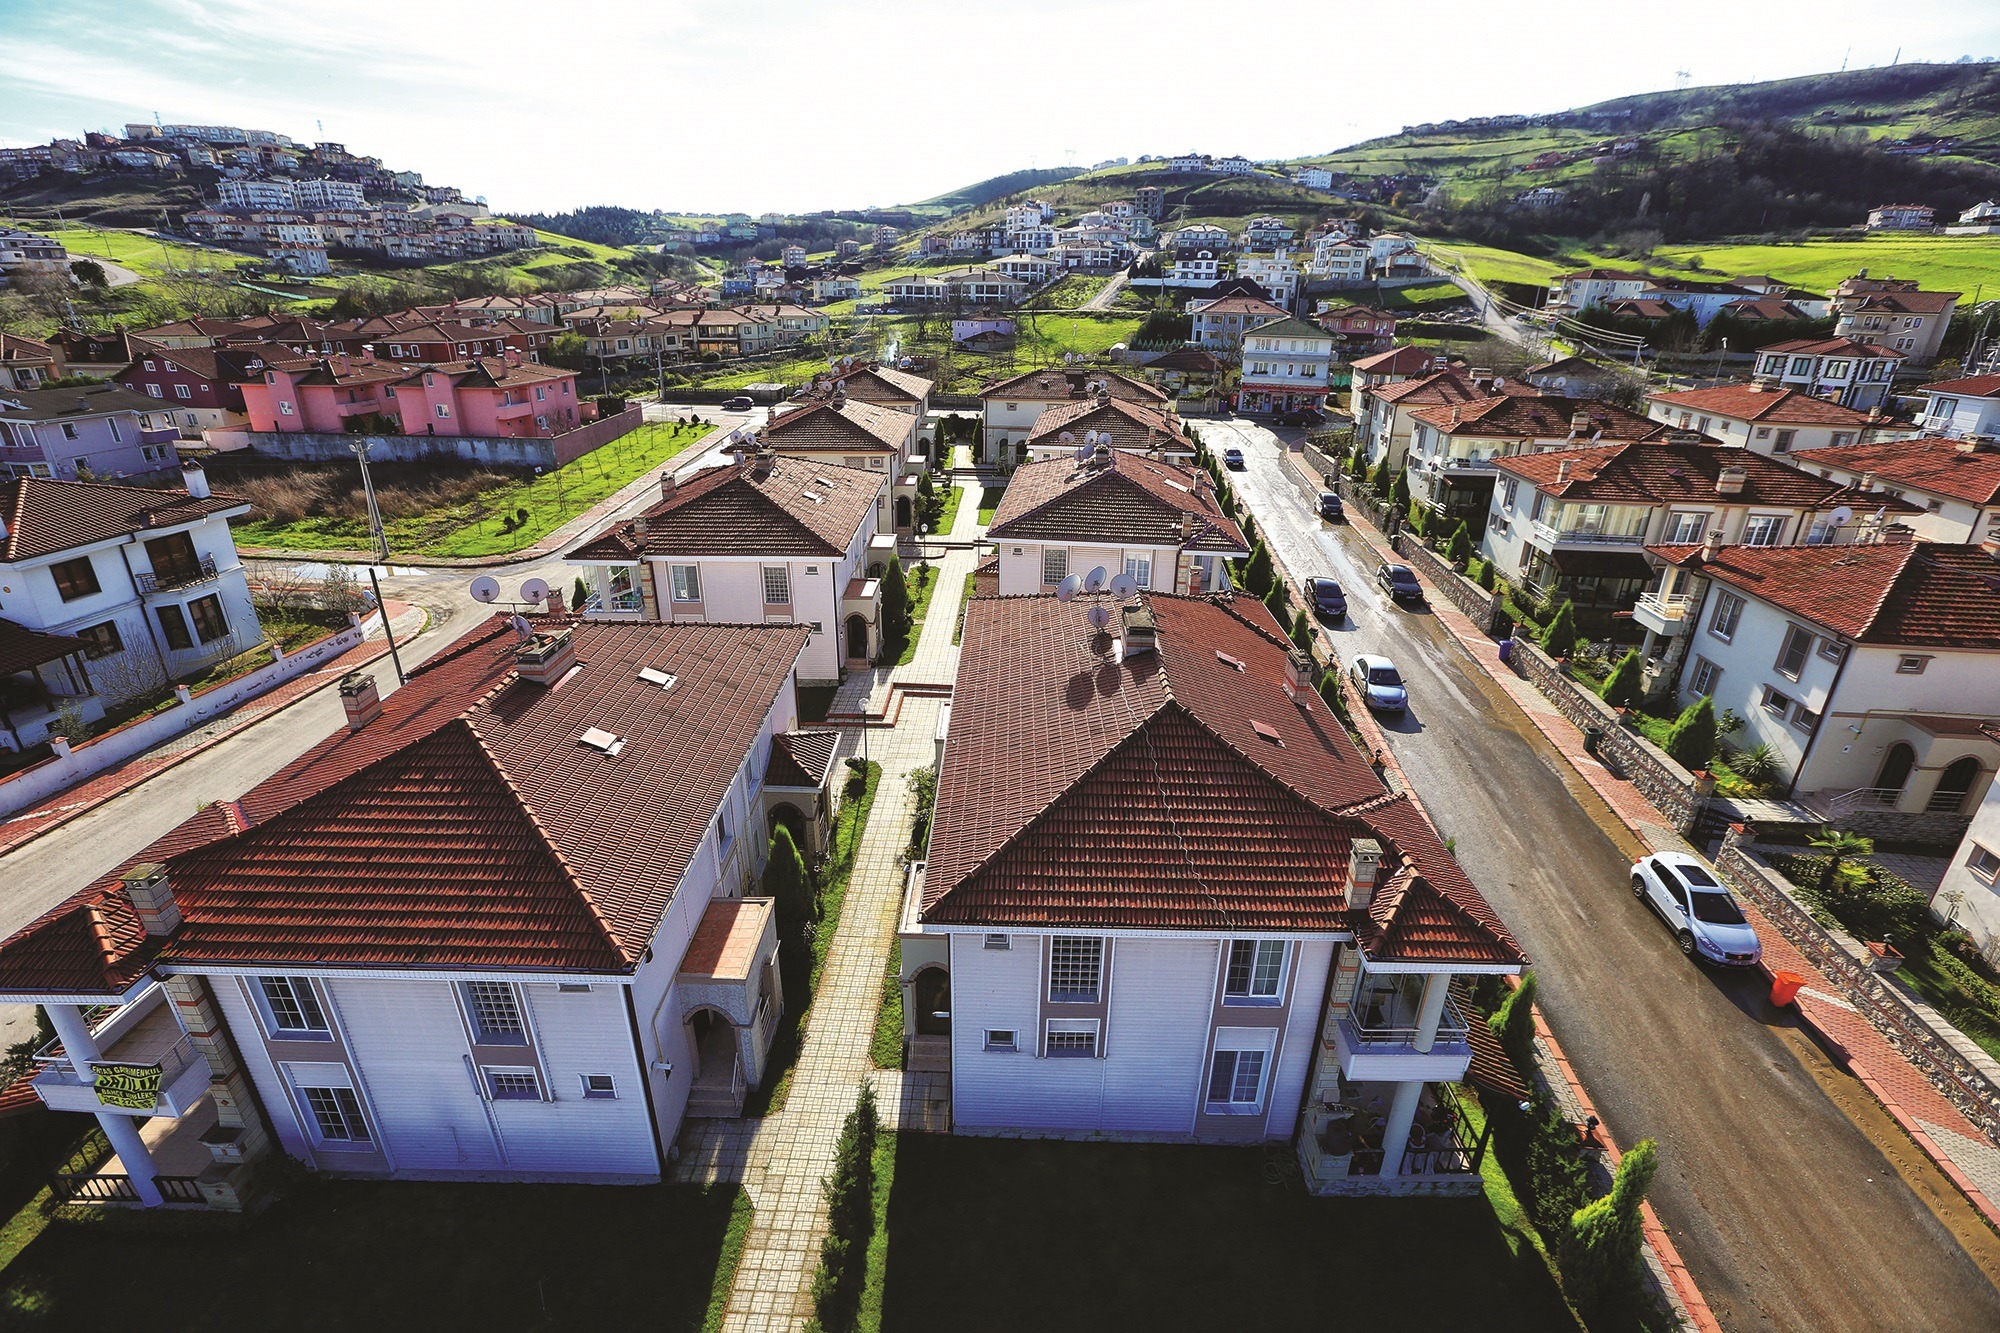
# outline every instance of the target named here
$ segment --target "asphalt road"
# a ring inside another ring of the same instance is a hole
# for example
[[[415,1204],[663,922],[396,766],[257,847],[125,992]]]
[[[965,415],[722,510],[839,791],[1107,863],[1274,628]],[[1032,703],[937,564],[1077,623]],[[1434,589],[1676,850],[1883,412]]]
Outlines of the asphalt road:
[[[2000,1330],[2000,1241],[1859,1086],[1768,1000],[1756,975],[1720,974],[1687,963],[1658,919],[1630,894],[1627,867],[1641,850],[1505,694],[1428,613],[1395,609],[1374,585],[1375,556],[1348,528],[1322,524],[1277,465],[1277,437],[1251,422],[1198,422],[1206,448],[1242,447],[1248,468],[1230,478],[1291,577],[1334,576],[1347,592],[1352,620],[1323,632],[1343,661],[1362,651],[1393,658],[1409,684],[1411,713],[1384,726],[1391,749],[1470,873],[1534,959],[1547,1016],[1620,1144],[1654,1137],[1663,1151],[1653,1202],[1727,1330]]]

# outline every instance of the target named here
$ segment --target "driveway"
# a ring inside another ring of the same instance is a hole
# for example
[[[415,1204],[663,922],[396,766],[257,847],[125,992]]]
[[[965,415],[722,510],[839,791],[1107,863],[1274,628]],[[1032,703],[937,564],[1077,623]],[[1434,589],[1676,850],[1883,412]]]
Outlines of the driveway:
[[[1262,426],[1240,420],[1196,422],[1206,448],[1242,447],[1248,470],[1228,475],[1292,580],[1331,575],[1347,590],[1352,620],[1323,634],[1344,661],[1363,651],[1391,656],[1410,685],[1410,714],[1384,726],[1389,745],[1463,863],[1534,959],[1549,1020],[1620,1143],[1657,1138],[1663,1165],[1652,1194],[1661,1217],[1726,1329],[1853,1330],[2000,1328],[2000,1242],[1856,1083],[1767,1001],[1755,976],[1714,974],[1686,963],[1657,919],[1628,892],[1627,866],[1640,850],[1504,694],[1426,612],[1394,609],[1373,583],[1377,558],[1348,528],[1321,524],[1277,463],[1279,440]]]

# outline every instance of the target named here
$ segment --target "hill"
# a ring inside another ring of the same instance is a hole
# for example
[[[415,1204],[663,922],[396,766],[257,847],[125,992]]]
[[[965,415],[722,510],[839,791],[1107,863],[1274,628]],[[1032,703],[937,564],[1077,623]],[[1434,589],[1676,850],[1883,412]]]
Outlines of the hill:
[[[923,210],[977,208],[1007,196],[1032,190],[1080,175],[1081,169],[1071,167],[1026,169],[995,176],[922,201],[910,208]]]

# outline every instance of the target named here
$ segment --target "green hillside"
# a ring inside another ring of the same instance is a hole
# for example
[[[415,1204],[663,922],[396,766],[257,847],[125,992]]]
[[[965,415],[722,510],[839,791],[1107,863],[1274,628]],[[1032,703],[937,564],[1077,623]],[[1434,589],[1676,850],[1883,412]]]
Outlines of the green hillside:
[[[965,208],[977,208],[1004,197],[1035,190],[1082,174],[1077,167],[1024,169],[1000,175],[921,201],[912,208],[955,210]]]

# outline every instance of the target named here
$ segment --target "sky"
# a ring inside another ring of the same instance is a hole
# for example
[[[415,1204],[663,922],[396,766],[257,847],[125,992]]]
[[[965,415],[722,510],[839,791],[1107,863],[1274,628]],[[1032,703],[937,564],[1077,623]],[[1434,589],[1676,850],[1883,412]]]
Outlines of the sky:
[[[2000,5],[1990,0],[1930,0],[1887,10],[1871,0],[1688,0],[1674,5],[1443,0],[1386,8],[1313,1],[1262,12],[1203,0],[1016,0],[987,6],[947,0],[536,0],[346,0],[324,5],[225,0],[0,0],[0,145],[19,146],[145,120],[233,124],[333,142],[488,200],[496,210],[557,211],[591,203],[688,212],[795,212],[912,203],[1007,171],[1195,151],[1265,159],[1325,152],[1414,123],[1482,115],[1545,112],[1677,85],[1751,81],[1903,62],[2000,55]]]

